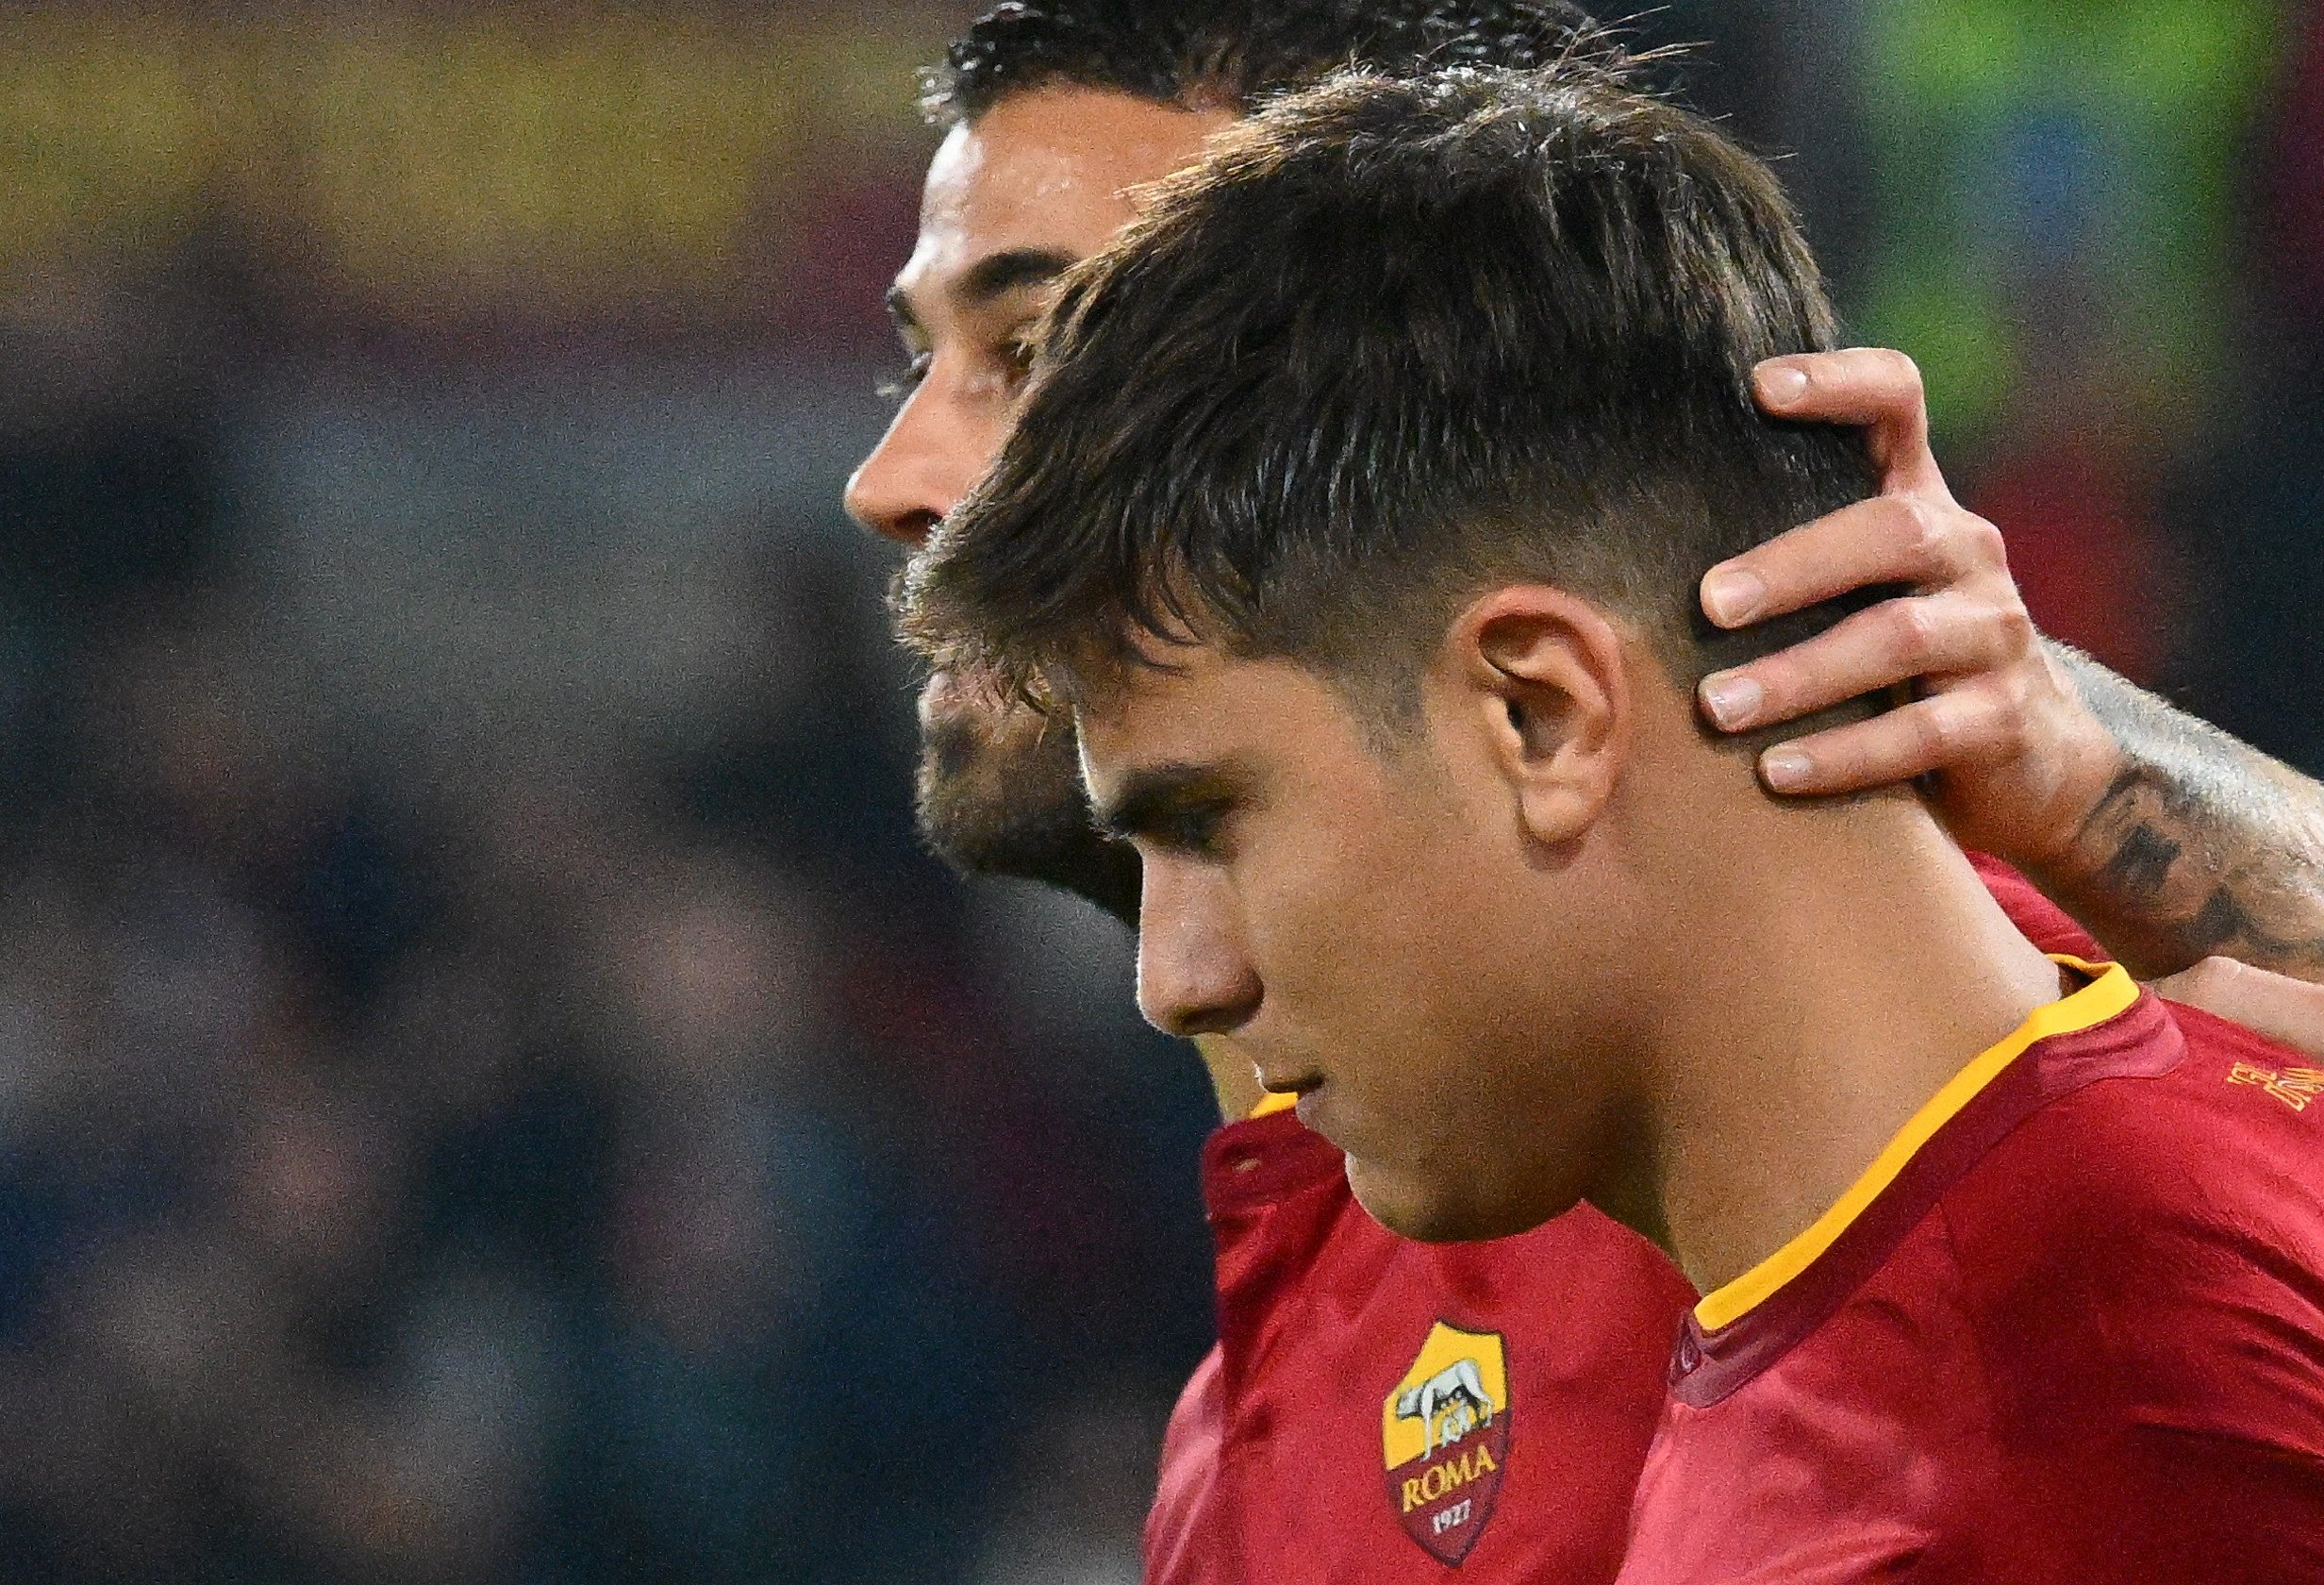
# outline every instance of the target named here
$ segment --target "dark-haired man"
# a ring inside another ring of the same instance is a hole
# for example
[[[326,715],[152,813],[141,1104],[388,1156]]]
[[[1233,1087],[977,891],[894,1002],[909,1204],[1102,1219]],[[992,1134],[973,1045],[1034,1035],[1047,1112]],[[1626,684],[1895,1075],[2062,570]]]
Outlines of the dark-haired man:
[[[1205,1149],[1204,1186],[1218,1240],[1220,1342],[1174,1415],[1145,1551],[1154,1585],[1213,1579],[1584,1579],[1609,1576],[1660,1387],[1665,1342],[1689,1294],[1660,1260],[1593,1215],[1502,1243],[1432,1248],[1390,1238],[1350,1199],[1338,1154],[1281,1110],[1262,1116],[1249,1060],[1225,1041],[1201,1041],[1227,1122]],[[1916,596],[1874,607],[1839,632],[1737,672],[1765,688],[1751,726],[1927,671],[1929,697],[1913,709],[1810,739],[1818,790],[1878,783],[1943,764],[1952,810],[1983,840],[2034,866],[2157,968],[2225,948],[2301,968],[2300,938],[2324,935],[2324,909],[2297,878],[2308,790],[2231,744],[2216,749],[2105,673],[2034,646],[1990,527],[1953,507],[1927,454],[1917,381],[1894,354],[1839,353],[1772,365],[1808,384],[1784,405],[1813,416],[1867,424],[1894,497],[1848,509],[1737,559],[1747,599],[1721,613],[1739,623],[1862,583],[1913,583]],[[1360,4],[1037,0],[981,17],[930,79],[929,111],[949,132],[929,175],[920,242],[891,299],[914,362],[893,427],[851,484],[849,507],[872,527],[916,544],[981,475],[1004,435],[1022,372],[1022,349],[1058,272],[1102,246],[1132,214],[1126,190],[1191,162],[1206,136],[1261,97],[1350,58],[1392,73],[1447,59],[1521,65],[1556,58],[1589,25],[1562,4],[1390,0]],[[1139,869],[1127,848],[1098,840],[1088,823],[1068,733],[939,676],[924,698],[923,828],[962,868],[1050,880],[1134,918]],[[1431,1348],[1486,1339],[1505,1371],[1494,1392],[1518,1460],[1490,1479],[1407,1501],[1447,1460],[1396,1406],[1436,1373]],[[2315,1023],[2314,990],[2211,959],[2212,994],[2296,1026]],[[1995,880],[2022,924],[2049,945],[2083,938],[2010,876]],[[2282,952],[2230,931],[2186,929],[2210,896],[2212,922],[2244,919],[2266,898]],[[2162,839],[2176,858],[2159,870],[2109,865],[2117,846]],[[2076,824],[2117,772],[2123,789],[2106,807],[2136,816]],[[2082,701],[2086,692],[2124,736],[2117,746]],[[1609,1249],[1585,1275],[1576,1240]]]
[[[1505,1237],[1592,1201],[1663,1245],[1706,1295],[1687,1321],[1633,1521],[1625,1580],[2307,1580],[2324,1575],[2324,1193],[2313,1170],[2322,1075],[2249,1033],[2142,993],[2120,968],[2043,954],[2020,935],[1915,790],[1810,806],[1774,799],[1695,711],[1700,683],[1749,656],[1694,609],[1701,571],[1865,493],[1868,460],[1852,432],[1765,420],[1749,396],[1756,361],[1829,343],[1822,288],[1772,176],[1702,121],[1632,89],[1618,67],[1341,79],[1281,101],[1228,132],[1104,254],[1074,275],[997,467],[914,562],[903,586],[905,629],[933,659],[1073,711],[1098,817],[1142,857],[1139,993],[1150,1019],[1180,1035],[1227,1035],[1343,1151],[1353,1192],[1388,1227],[1430,1241]],[[1488,1424],[1477,1374],[1448,1365],[1412,1389],[1429,1437],[1466,1443]],[[1414,1494],[1431,1502],[1474,1480],[1468,1455]]]
[[[2324,977],[2324,790],[2032,634],[1993,527],[1955,506],[1930,455],[1917,374],[1897,354],[1862,350],[1773,362],[1759,384],[1770,412],[1867,425],[1885,496],[1761,546],[1705,576],[1703,609],[1722,626],[1745,626],[1859,587],[1911,585],[1913,597],[1881,602],[1828,636],[1705,680],[1705,716],[1728,731],[1762,730],[1857,695],[1914,679],[1920,698],[1874,721],[1773,745],[1764,758],[1769,786],[1797,794],[1848,792],[1936,771],[1942,808],[1960,837],[2031,874],[2142,973],[2173,973],[2215,953],[2301,978]],[[925,107],[948,135],[929,171],[919,244],[890,296],[911,360],[891,429],[849,483],[849,509],[879,533],[916,544],[982,473],[1004,431],[1030,330],[1059,271],[1103,243],[1133,212],[1129,191],[1187,164],[1208,133],[1269,94],[1347,60],[1391,72],[1455,62],[1524,67],[1551,58],[1595,25],[1564,0],[1012,0],[977,20],[929,77]],[[1135,908],[1136,865],[1080,818],[1066,743],[979,708],[972,693],[939,678],[924,706],[923,826],[939,850],[968,870],[1054,881],[1125,915]],[[1227,1099],[1249,1092],[1231,1061],[1216,1071]]]

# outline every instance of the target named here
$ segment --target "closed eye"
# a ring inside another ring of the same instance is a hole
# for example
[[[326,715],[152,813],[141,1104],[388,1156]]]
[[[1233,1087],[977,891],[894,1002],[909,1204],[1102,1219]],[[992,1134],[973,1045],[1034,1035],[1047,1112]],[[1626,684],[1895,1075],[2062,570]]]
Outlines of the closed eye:
[[[1147,811],[1135,830],[1122,835],[1135,845],[1156,855],[1219,860],[1228,856],[1229,819],[1235,809],[1232,798],[1211,797]]]
[[[1213,856],[1219,849],[1228,809],[1222,806],[1210,806],[1187,810],[1168,819],[1148,839],[1164,849],[1189,855]]]
[[[1101,799],[1093,813],[1099,831],[1116,840],[1128,842],[1149,856],[1191,858],[1216,862],[1230,858],[1231,818],[1247,805],[1248,775],[1237,765],[1171,763],[1138,768],[1125,776],[1119,790]]]

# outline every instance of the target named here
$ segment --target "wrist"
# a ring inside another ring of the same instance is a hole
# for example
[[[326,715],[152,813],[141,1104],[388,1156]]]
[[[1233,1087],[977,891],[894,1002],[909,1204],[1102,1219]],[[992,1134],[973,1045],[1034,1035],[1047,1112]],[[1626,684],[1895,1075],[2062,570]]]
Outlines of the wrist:
[[[2111,854],[2086,840],[2093,819],[2134,760],[2084,688],[2089,672],[2110,681],[2120,681],[2075,651],[2045,642],[2044,660],[2051,680],[2050,718],[2028,750],[2029,760],[2038,758],[2039,771],[2023,777],[2019,792],[2026,801],[2018,818],[2006,824],[2007,841],[1994,849],[1995,854],[2030,876],[2046,877],[2070,889],[2111,861]]]

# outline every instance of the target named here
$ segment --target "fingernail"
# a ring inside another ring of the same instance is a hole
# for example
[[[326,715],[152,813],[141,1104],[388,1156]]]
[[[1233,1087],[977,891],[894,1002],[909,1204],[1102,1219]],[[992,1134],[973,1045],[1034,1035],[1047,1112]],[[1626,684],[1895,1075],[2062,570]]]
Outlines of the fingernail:
[[[1810,382],[1805,373],[1794,366],[1786,364],[1762,365],[1757,372],[1757,384],[1763,402],[1768,406],[1786,408],[1796,404],[1806,395]]]
[[[1748,725],[1755,715],[1764,699],[1764,688],[1756,681],[1745,676],[1726,676],[1704,679],[1700,691],[1702,703],[1715,723],[1723,729],[1734,730]]]
[[[1722,627],[1733,627],[1748,622],[1755,615],[1767,592],[1763,580],[1743,570],[1715,570],[1703,579],[1702,597],[1706,613]]]
[[[1795,748],[1781,747],[1768,751],[1761,757],[1760,765],[1763,777],[1768,786],[1777,791],[1790,791],[1803,784],[1813,769],[1809,757]]]

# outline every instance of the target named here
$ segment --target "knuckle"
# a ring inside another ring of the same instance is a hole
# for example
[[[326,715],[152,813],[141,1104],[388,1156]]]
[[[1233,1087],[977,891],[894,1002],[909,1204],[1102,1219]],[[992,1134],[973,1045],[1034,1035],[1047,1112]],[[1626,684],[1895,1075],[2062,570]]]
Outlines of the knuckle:
[[[1959,736],[1955,711],[1948,707],[1948,701],[1940,697],[1927,701],[1927,708],[1921,711],[1917,727],[1915,746],[1923,768],[1933,767],[1946,761],[1956,748]]]
[[[2022,747],[2030,738],[2031,692],[2015,671],[1990,675],[1981,679],[1979,713],[1984,736],[1996,747]]]
[[[1901,550],[1917,563],[1926,564],[1944,539],[1944,527],[1939,516],[1928,503],[1917,495],[1890,497],[1893,529]]]
[[[1884,375],[1897,384],[1908,386],[1917,391],[1922,386],[1922,377],[1917,362],[1903,352],[1891,348],[1874,349]]]
[[[2005,538],[1999,526],[1982,516],[1963,510],[1957,513],[1958,549],[1965,564],[1973,569],[2006,571],[2007,550]]]
[[[2039,644],[2039,634],[2029,612],[2020,601],[2013,599],[2010,603],[1996,609],[1993,619],[1995,631],[2003,654],[2014,660],[2034,654]],[[2021,694],[2031,691],[2021,676],[2016,684]]]
[[[1992,690],[1964,690],[1949,696],[1949,752],[1956,761],[1996,754],[2016,736],[2022,726],[2023,714],[2008,698],[1998,696]]]
[[[1958,690],[1930,697],[1921,744],[1923,769],[1958,767],[1985,759],[1993,742],[1996,717],[1989,702],[1972,691]]]
[[[1943,612],[1934,602],[1924,597],[1889,601],[1889,646],[1895,659],[1917,672],[1937,649],[1944,625]]]

